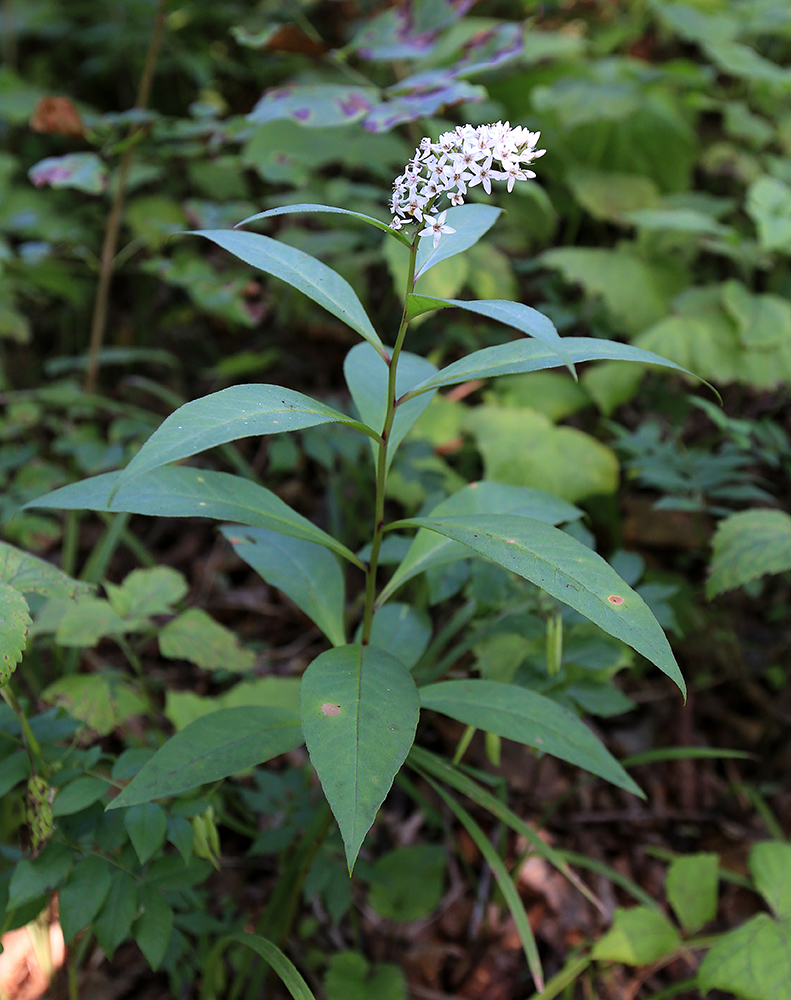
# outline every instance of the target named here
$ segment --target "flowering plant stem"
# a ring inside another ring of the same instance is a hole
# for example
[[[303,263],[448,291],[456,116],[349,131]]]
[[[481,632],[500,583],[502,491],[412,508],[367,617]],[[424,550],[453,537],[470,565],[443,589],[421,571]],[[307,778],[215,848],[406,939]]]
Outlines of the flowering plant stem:
[[[371,551],[367,572],[364,610],[362,630],[362,645],[369,645],[375,605],[376,585],[376,574],[384,527],[384,509],[387,473],[387,454],[390,434],[395,416],[397,367],[408,324],[407,311],[408,297],[414,288],[417,251],[420,235],[414,234],[411,245],[404,296],[404,304],[399,328],[389,365],[387,393],[387,408],[378,451],[376,473],[374,528]]]

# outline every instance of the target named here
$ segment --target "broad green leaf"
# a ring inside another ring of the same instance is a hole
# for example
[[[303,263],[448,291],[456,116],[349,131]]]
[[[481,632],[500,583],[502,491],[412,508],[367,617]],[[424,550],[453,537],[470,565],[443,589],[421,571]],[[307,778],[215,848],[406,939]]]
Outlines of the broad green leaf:
[[[146,713],[148,709],[147,701],[134,684],[124,677],[106,673],[100,673],[66,675],[60,678],[47,687],[41,697],[49,704],[60,705],[72,716],[82,722],[100,736],[106,736],[129,718]]]
[[[562,706],[537,692],[519,686],[492,681],[475,679],[443,681],[420,689],[421,706],[425,709],[434,710],[471,726],[532,747],[573,764],[639,796],[644,797],[639,787],[582,721]]]
[[[427,614],[407,604],[392,603],[379,608],[373,618],[371,634],[371,644],[381,649],[385,649],[400,660],[410,670],[414,667],[427,647],[432,635],[431,621]],[[361,622],[355,637],[356,642],[360,642],[362,631]]]
[[[580,509],[563,500],[539,490],[483,481],[470,484],[443,501],[431,511],[432,516],[496,514],[511,514],[542,521],[554,525],[578,519],[582,514]],[[379,595],[379,605],[383,604],[398,587],[431,567],[470,557],[469,547],[427,529],[420,529],[416,535],[407,554]]]
[[[613,450],[595,438],[574,427],[556,426],[543,414],[527,409],[480,405],[470,409],[466,416],[464,427],[473,437],[483,459],[485,479],[541,489],[574,503],[591,496],[614,494],[618,488],[620,467],[618,459]]]
[[[690,208],[657,208],[630,212],[625,216],[626,220],[641,229],[681,233],[728,237],[733,232],[731,228],[722,224],[703,212]]]
[[[369,345],[360,344],[349,350],[344,362],[344,376],[363,423],[378,431],[382,431],[386,414],[389,367]],[[426,395],[425,401],[417,397],[397,407],[388,442],[387,458],[389,467],[400,443],[433,398],[434,393]],[[399,356],[396,374],[395,399],[437,372],[436,366],[418,355],[403,351]],[[379,447],[372,441],[375,462]]]
[[[65,486],[31,502],[24,506],[57,509],[107,510],[167,517],[200,516],[266,528],[323,545],[360,567],[360,560],[346,547],[287,505],[273,492],[249,480],[227,473],[182,466],[161,466],[134,478],[125,488],[115,491],[120,472],[107,473]]]
[[[344,608],[345,602],[345,587],[342,573],[336,557],[324,547],[299,539],[283,535],[265,528],[241,528],[234,526],[224,526],[221,530],[232,545],[236,554],[258,572],[266,582],[284,592],[327,636],[336,647],[345,644]]]
[[[107,167],[95,153],[83,152],[49,157],[38,162],[31,167],[28,172],[29,179],[35,187],[48,185],[54,188],[62,188],[78,190],[87,194],[100,195],[106,190],[109,178]]]
[[[172,606],[184,597],[188,591],[188,585],[183,575],[171,567],[162,566],[134,570],[126,577],[120,586],[109,583],[105,585],[111,607],[124,618],[172,613]]]
[[[145,765],[121,794],[109,804],[110,809],[141,804],[160,798],[172,797],[206,783],[219,780],[254,766],[301,745],[303,741],[298,718],[292,711],[278,708],[242,707],[216,711],[196,720],[167,741]]]
[[[720,521],[713,542],[713,553],[710,574],[706,582],[706,595],[710,599],[726,591],[760,578],[765,574],[787,572],[791,567],[791,517],[784,511],[766,508],[737,512]]]
[[[101,778],[86,775],[78,778],[59,789],[55,797],[52,808],[53,817],[72,815],[87,808],[103,798],[107,794],[111,787],[109,782]]]
[[[182,729],[200,717],[221,709],[251,706],[288,709],[298,716],[300,678],[266,676],[236,684],[226,692],[215,696],[204,696],[191,691],[168,691],[166,697],[165,714],[177,730]]]
[[[224,670],[232,672],[248,672],[254,667],[255,652],[241,646],[235,633],[218,622],[200,608],[190,608],[166,624],[158,633],[158,643],[161,654],[170,659],[184,659],[206,670]]]
[[[685,694],[685,684],[664,632],[641,597],[627,585],[601,557],[561,530],[536,520],[508,515],[413,518],[398,522],[389,527],[425,527],[461,542],[487,558],[529,580],[560,601],[569,605],[604,630],[638,651],[672,679]]]
[[[433,237],[421,237],[417,251],[415,280],[435,265],[466,250],[477,242],[492,226],[503,210],[490,205],[469,203],[465,205],[447,209],[446,224],[456,229],[455,233],[443,235],[437,247],[433,248]]]
[[[237,230],[198,230],[192,234],[203,236],[253,267],[279,278],[305,294],[356,331],[380,353],[384,354],[382,343],[355,292],[345,279],[324,263],[302,251],[263,235]]]
[[[166,815],[161,807],[151,802],[135,805],[126,810],[124,817],[124,824],[133,847],[141,865],[145,865],[162,846],[165,840],[167,825]]]
[[[93,929],[97,939],[107,958],[111,959],[117,947],[126,940],[130,933],[133,921],[137,913],[137,889],[133,877],[124,871],[115,871],[112,877],[112,883],[104,905],[93,924]]]
[[[791,1000],[791,917],[776,921],[763,912],[741,926],[721,936],[708,951],[699,970],[698,985],[703,995],[713,989],[720,989],[748,1000]]]
[[[27,601],[21,592],[8,583],[0,581],[0,688],[9,681],[17,665],[21,660],[27,641],[28,630],[32,622]]]
[[[672,953],[682,946],[681,939],[676,929],[664,915],[646,907],[636,907],[628,909],[619,908],[615,911],[612,928],[592,947],[591,955],[595,960],[619,962],[634,966],[648,965]]]
[[[338,423],[358,430],[377,440],[378,434],[364,425],[320,402],[295,391],[273,385],[252,384],[231,387],[185,404],[169,416],[143,445],[120,475],[109,495],[112,502],[117,494],[122,495],[131,480],[161,466],[186,458],[220,444],[250,436],[292,431],[327,423]]]
[[[732,279],[722,284],[722,302],[728,313],[737,323],[740,345],[749,350],[767,351],[775,349],[791,339],[791,303],[776,294],[751,294],[742,282]]]
[[[568,171],[565,178],[579,204],[595,218],[615,222],[622,222],[627,213],[653,207],[659,201],[659,189],[651,178],[639,175],[597,170],[581,167],[576,167]]]
[[[92,647],[103,638],[111,636],[119,636],[135,628],[135,623],[122,617],[113,609],[108,601],[91,596],[78,599],[73,606],[66,607],[55,630],[56,641],[61,645],[73,647]]]
[[[35,593],[48,598],[73,598],[79,595],[89,593],[93,586],[73,579],[50,563],[4,542],[0,542],[0,581],[9,585],[21,593]]]
[[[714,853],[699,853],[675,858],[668,869],[666,877],[665,889],[668,900],[678,920],[687,933],[695,933],[716,917],[719,870],[719,857]]]
[[[111,866],[105,859],[94,854],[75,864],[68,878],[59,890],[59,916],[66,944],[70,943],[79,932],[89,926],[103,905],[109,892],[111,883]]]
[[[363,841],[414,740],[419,713],[419,697],[411,676],[400,660],[381,649],[353,644],[326,651],[310,664],[302,679],[300,709],[303,731],[312,762],[341,831],[350,873]]]
[[[780,841],[766,841],[758,844],[752,849],[749,860],[749,865],[757,889],[778,917],[791,920],[791,844]]]
[[[428,917],[436,908],[442,896],[447,864],[445,847],[436,845],[420,844],[398,848],[382,856],[373,867],[369,903],[379,916],[399,922],[410,922]]]
[[[407,992],[404,974],[398,966],[388,963],[369,964],[361,954],[354,952],[340,952],[331,956],[324,980],[324,987],[326,994],[326,1000],[369,1000],[374,997],[378,1000],[407,1000]]]
[[[764,250],[791,253],[791,187],[780,179],[764,175],[753,182],[748,190],[746,209],[756,225],[760,245]]]
[[[139,894],[140,914],[134,923],[132,930],[133,936],[153,971],[159,968],[165,956],[170,940],[173,923],[173,911],[161,894],[151,886],[144,886]]]
[[[270,941],[260,936],[247,933],[240,933],[220,939],[206,960],[203,971],[200,1000],[217,1000],[216,983],[226,981],[220,974],[220,963],[223,951],[231,944],[241,944],[256,952],[277,974],[287,988],[293,1000],[317,1000],[301,975],[288,958]]]
[[[341,208],[315,204],[294,204],[280,207],[255,214],[238,223],[235,228],[239,228],[257,220],[286,214],[325,213],[342,214],[365,222],[381,230],[394,237],[407,246],[411,244],[406,235],[393,229],[388,223],[367,215]]]
[[[247,117],[250,122],[260,124],[284,118],[293,120],[305,127],[340,126],[360,119],[379,103],[378,91],[370,86],[334,84],[322,83],[291,84],[287,86],[270,88],[263,94]]]
[[[573,364],[566,354],[563,341],[551,320],[537,310],[518,302],[503,300],[471,300],[445,299],[422,295],[410,294],[407,299],[406,310],[409,319],[429,311],[446,308],[456,307],[484,316],[511,327],[543,343],[561,358],[576,378]]]
[[[441,370],[434,376],[416,386],[406,394],[406,399],[443,386],[456,384],[474,379],[524,373],[562,366],[564,362],[560,356],[548,347],[533,340],[518,340],[477,351]],[[614,360],[631,361],[661,366],[697,377],[679,365],[656,354],[633,346],[603,339],[565,337],[563,341],[565,353],[573,363],[596,360]]]
[[[0,799],[24,780],[28,779],[31,769],[30,758],[25,750],[19,750],[0,759]]]
[[[65,845],[53,841],[49,843],[37,857],[32,859],[22,858],[13,868],[8,889],[8,902],[7,907],[9,911],[20,907],[54,891],[65,879],[71,868],[73,860],[73,852]]]

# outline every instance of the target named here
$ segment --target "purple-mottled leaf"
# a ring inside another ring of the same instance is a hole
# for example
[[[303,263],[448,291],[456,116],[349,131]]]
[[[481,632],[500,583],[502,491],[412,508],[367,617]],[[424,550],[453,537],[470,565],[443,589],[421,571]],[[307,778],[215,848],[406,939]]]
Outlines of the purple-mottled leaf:
[[[56,157],[49,157],[33,165],[28,172],[29,178],[36,188],[47,185],[57,188],[68,188],[80,190],[89,194],[101,194],[106,190],[108,181],[108,171],[99,157],[93,153],[75,153]]]
[[[400,96],[379,105],[366,115],[362,125],[368,130],[374,132],[385,132],[399,124],[435,115],[444,108],[464,102],[481,101],[487,96],[485,88],[471,84],[463,80],[457,80],[447,74],[442,73],[443,81],[432,87],[419,85],[414,91],[403,93],[405,81],[399,85]]]
[[[289,119],[308,127],[324,127],[348,124],[363,118],[378,102],[376,89],[356,86],[334,85],[291,85],[269,89],[264,93],[248,116],[249,120],[259,124],[280,119]]]
[[[515,60],[522,54],[524,47],[524,28],[520,23],[504,22],[490,29],[476,33],[465,45],[461,58],[450,68],[456,76],[467,76],[502,66]]]
[[[472,6],[475,0],[420,0],[386,11],[374,19],[353,39],[352,46],[363,59],[374,60],[408,59],[424,56],[429,52],[438,32],[461,18]]]

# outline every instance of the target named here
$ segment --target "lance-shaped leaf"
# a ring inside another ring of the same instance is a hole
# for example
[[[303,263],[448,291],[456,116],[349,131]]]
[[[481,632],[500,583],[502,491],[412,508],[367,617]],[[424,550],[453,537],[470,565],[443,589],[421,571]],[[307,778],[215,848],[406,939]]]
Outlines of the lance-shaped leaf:
[[[533,488],[484,481],[470,484],[443,501],[431,511],[431,516],[501,514],[508,514],[535,519],[553,525],[575,520],[582,516],[582,511],[566,501],[551,494]],[[420,529],[416,535],[405,557],[381,592],[378,602],[380,606],[405,582],[429,568],[469,557],[471,553],[468,547],[427,529]]]
[[[25,507],[125,512],[145,515],[169,517],[206,517],[266,528],[322,545],[361,568],[363,564],[348,548],[288,506],[273,492],[251,481],[228,473],[178,466],[162,466],[133,479],[124,489],[114,493],[120,472],[107,473],[65,486],[28,503]]]
[[[407,300],[407,318],[411,319],[426,312],[446,308],[457,307],[486,317],[512,327],[539,341],[548,347],[562,359],[576,379],[576,373],[573,364],[566,354],[563,338],[559,335],[555,326],[549,318],[537,310],[518,302],[506,300],[474,300],[470,301],[411,294]]]
[[[426,237],[421,238],[417,251],[415,280],[435,265],[470,248],[489,230],[501,213],[501,209],[485,204],[468,204],[447,209],[445,223],[457,230],[454,233],[443,235],[437,247],[433,247],[433,239]]]
[[[381,432],[386,415],[389,368],[378,354],[367,344],[358,344],[347,353],[344,363],[344,375],[352,397],[362,419],[366,425]],[[425,397],[415,397],[403,406],[397,408],[389,437],[387,458],[388,468],[400,443],[433,398],[432,394]],[[418,355],[402,351],[398,360],[396,375],[395,394],[396,398],[436,372],[436,366]]]
[[[532,340],[520,340],[476,351],[443,369],[405,394],[399,401],[399,405],[422,392],[475,379],[524,373],[562,366],[566,362],[552,348]],[[617,342],[600,339],[564,337],[562,341],[565,355],[573,364],[596,360],[622,360],[667,367],[697,379],[693,373],[655,353]]]
[[[320,628],[335,646],[342,646],[345,642],[343,615],[345,595],[344,581],[338,561],[332,553],[322,546],[264,528],[248,528],[236,526],[224,526],[221,530],[234,547],[236,554],[261,575],[266,582],[282,591]]]
[[[434,710],[471,726],[529,746],[583,768],[632,793],[644,797],[639,787],[597,738],[579,718],[549,698],[523,687],[486,680],[475,679],[444,681],[421,688],[420,693],[422,707]]]
[[[303,731],[312,762],[340,828],[351,872],[363,841],[414,740],[419,713],[419,696],[411,676],[399,659],[376,647],[354,644],[327,651],[312,662],[302,679],[300,709]]]
[[[109,809],[145,803],[155,799],[175,796],[208,782],[216,781],[259,764],[301,745],[303,741],[299,720],[294,712],[283,708],[249,706],[219,710],[203,716],[187,726],[165,743],[141,769],[130,784],[108,805]]]
[[[323,213],[339,214],[355,218],[385,232],[407,246],[411,245],[410,241],[405,234],[393,229],[388,223],[364,214],[337,207],[317,204],[293,204],[279,207],[255,214],[238,223],[234,228],[239,228],[257,220],[286,214]]]
[[[534,583],[556,599],[570,606],[608,633],[623,641],[647,658],[672,679],[685,695],[685,683],[663,630],[641,597],[626,584],[603,558],[561,530],[536,520],[508,515],[469,516],[414,518],[395,523],[391,527],[426,527],[460,542],[494,562]]]
[[[339,423],[360,431],[378,440],[378,434],[371,429],[328,406],[298,392],[278,386],[263,384],[249,384],[230,387],[185,404],[172,413],[149,438],[122,472],[111,494],[120,493],[132,479],[154,469],[201,452],[217,445],[249,436],[288,432],[326,423]]]
[[[197,230],[191,234],[205,237],[253,267],[283,280],[312,299],[348,325],[374,346],[377,351],[384,353],[381,341],[356,294],[348,282],[330,267],[305,252],[263,235],[237,230]]]

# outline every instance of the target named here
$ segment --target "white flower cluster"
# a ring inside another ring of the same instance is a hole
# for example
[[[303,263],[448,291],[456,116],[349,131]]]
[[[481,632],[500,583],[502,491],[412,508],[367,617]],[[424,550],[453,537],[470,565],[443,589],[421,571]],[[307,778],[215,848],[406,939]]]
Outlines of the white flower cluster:
[[[536,148],[541,132],[532,132],[520,126],[511,128],[509,121],[480,126],[464,125],[440,135],[436,144],[425,136],[402,174],[394,182],[390,207],[392,216],[391,227],[397,230],[413,222],[425,223],[419,235],[432,235],[435,248],[444,233],[453,233],[454,229],[445,224],[446,211],[433,217],[434,204],[445,194],[452,206],[463,205],[468,188],[481,184],[486,193],[491,194],[491,180],[507,180],[507,190],[511,192],[516,181],[532,179],[537,175],[526,166],[546,152]]]

